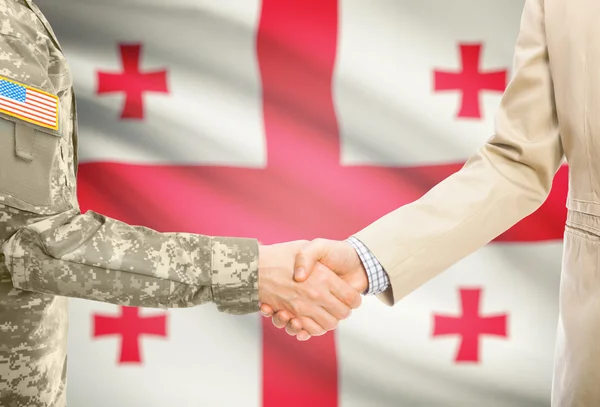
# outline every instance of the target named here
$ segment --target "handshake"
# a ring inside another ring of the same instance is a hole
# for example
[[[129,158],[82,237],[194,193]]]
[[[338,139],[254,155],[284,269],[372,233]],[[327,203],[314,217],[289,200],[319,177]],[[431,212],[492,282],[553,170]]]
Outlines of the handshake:
[[[312,336],[318,336],[336,328],[339,321],[350,316],[352,309],[358,308],[361,303],[361,294],[367,290],[369,285],[366,271],[361,260],[353,246],[349,242],[319,239],[312,241],[296,241],[259,247],[259,271],[258,284],[262,315],[271,318],[277,328],[285,328],[287,333],[302,341],[308,340]]]

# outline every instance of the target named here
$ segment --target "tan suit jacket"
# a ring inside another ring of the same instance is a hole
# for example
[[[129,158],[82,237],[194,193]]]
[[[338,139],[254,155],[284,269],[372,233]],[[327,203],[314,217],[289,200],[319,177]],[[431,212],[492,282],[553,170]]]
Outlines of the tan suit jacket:
[[[548,196],[554,176],[565,156],[569,165],[568,219],[566,224],[560,294],[560,308],[552,396],[552,407],[600,407],[600,90],[600,2],[596,0],[526,0],[515,52],[514,75],[506,90],[497,113],[494,136],[471,157],[462,169],[436,186],[420,199],[385,216],[356,234],[380,261],[390,276],[392,287],[380,297],[389,304],[393,304],[453,264],[489,242],[538,208]]]

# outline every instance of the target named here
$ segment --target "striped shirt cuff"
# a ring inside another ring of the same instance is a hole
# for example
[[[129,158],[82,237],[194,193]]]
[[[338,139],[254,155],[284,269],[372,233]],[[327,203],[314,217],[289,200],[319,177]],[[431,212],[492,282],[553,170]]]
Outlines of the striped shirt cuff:
[[[347,239],[347,240],[353,247],[356,251],[367,273],[368,281],[368,288],[364,295],[376,295],[386,290],[390,284],[389,277],[379,262],[367,247],[358,239],[353,236]]]

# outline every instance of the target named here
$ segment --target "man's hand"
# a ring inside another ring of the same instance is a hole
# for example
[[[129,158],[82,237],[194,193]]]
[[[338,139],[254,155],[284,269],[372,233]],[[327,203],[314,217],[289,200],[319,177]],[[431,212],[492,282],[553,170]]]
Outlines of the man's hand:
[[[332,270],[343,280],[356,290],[356,293],[364,293],[368,288],[368,279],[363,265],[357,253],[350,243],[343,241],[316,239],[302,247],[296,256],[294,278],[298,282],[306,281],[309,275],[317,270],[321,264]],[[269,302],[263,301],[261,307],[261,313],[266,317],[272,317],[273,323],[276,327],[281,328],[285,327],[288,334],[297,336],[297,340],[308,340],[312,335],[304,326],[304,319],[295,318],[292,313],[282,310],[273,315],[277,310],[271,307]]]
[[[304,281],[308,278],[315,265],[319,262],[335,272],[341,278],[345,281],[361,294],[368,289],[368,280],[366,271],[358,255],[352,245],[346,241],[342,241],[322,239],[316,239],[311,242],[303,246],[296,257],[294,279],[299,282]]]
[[[268,304],[271,312],[284,310],[290,317],[295,318],[308,335],[317,336],[336,328],[339,320],[347,318],[350,314],[351,310],[361,305],[361,295],[346,282],[339,278],[330,270],[321,264],[311,265],[312,276],[308,279],[308,272],[303,278],[304,282],[300,283],[293,280],[294,262],[300,251],[307,244],[306,240],[259,247],[259,299],[262,304]]]

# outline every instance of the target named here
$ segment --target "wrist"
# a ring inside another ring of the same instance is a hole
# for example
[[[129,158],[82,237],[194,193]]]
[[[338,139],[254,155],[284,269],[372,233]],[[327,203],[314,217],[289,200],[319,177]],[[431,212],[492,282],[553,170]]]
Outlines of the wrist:
[[[352,287],[362,294],[366,293],[369,287],[368,273],[358,252],[352,243],[348,241],[343,242],[348,246],[348,252],[352,259],[352,263],[355,265],[354,270],[352,273],[352,279],[351,283]]]
[[[369,283],[368,274],[364,266],[360,260],[359,258],[360,266],[360,268],[358,269],[356,273],[358,277],[357,278],[357,286],[356,288],[359,293],[364,294],[368,291],[369,287]]]
[[[211,243],[212,254],[211,261],[211,288],[213,299],[219,311],[234,314],[243,314],[258,311],[258,263],[257,258],[258,252],[257,243],[255,239],[239,238],[213,237]]]
[[[268,246],[260,245],[258,247],[258,267],[257,271],[258,291],[258,299],[260,303],[266,303],[266,287],[268,284],[269,270],[265,263],[265,259],[267,258],[269,249]]]

